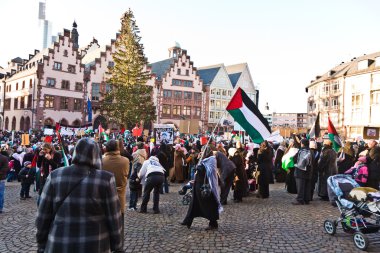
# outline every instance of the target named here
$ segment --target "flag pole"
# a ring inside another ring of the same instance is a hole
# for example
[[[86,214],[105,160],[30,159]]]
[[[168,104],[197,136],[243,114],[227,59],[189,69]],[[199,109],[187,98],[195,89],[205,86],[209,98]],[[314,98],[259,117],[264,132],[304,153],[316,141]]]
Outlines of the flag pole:
[[[214,136],[214,132],[220,123],[222,119],[226,113],[227,112],[225,109],[224,111],[215,127],[214,128],[210,137],[207,142],[205,146],[208,146],[212,137]],[[198,162],[199,165],[202,160],[204,156],[204,152],[202,152],[202,155]]]

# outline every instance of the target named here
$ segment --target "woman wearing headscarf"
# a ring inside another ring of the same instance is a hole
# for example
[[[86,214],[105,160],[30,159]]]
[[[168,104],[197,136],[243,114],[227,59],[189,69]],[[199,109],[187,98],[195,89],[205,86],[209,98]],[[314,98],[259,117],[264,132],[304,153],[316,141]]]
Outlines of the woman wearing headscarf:
[[[336,152],[332,149],[332,144],[331,140],[325,140],[323,144],[323,147],[320,158],[318,162],[318,166],[319,176],[318,195],[321,199],[322,200],[328,201],[329,200],[327,186],[328,188],[327,181],[328,177],[337,174]]]
[[[267,141],[265,141],[261,143],[260,148],[258,154],[258,170],[260,173],[258,178],[259,190],[258,197],[263,198],[268,198],[269,196],[269,184],[271,176],[273,165],[273,154],[272,149],[269,145]]]
[[[369,152],[369,156],[371,160],[368,166],[368,179],[366,185],[367,187],[371,187],[375,189],[379,190],[380,176],[380,147],[378,146],[374,146]]]
[[[60,252],[64,253],[83,252],[103,253],[108,252],[123,252],[122,245],[123,236],[122,231],[122,223],[119,200],[116,189],[115,179],[112,173],[101,170],[101,155],[99,146],[96,142],[88,138],[84,138],[79,141],[75,148],[73,160],[71,166],[60,168],[51,172],[47,180],[44,188],[42,192],[36,220],[38,252]]]
[[[44,143],[42,146],[37,158],[37,167],[40,168],[40,180],[39,193],[40,195],[42,191],[47,178],[51,172],[60,167],[62,162],[62,157],[60,153],[56,151],[51,143]]]
[[[235,165],[235,169],[234,190],[234,195],[233,193],[234,202],[242,202],[242,199],[246,192],[246,187],[244,183],[244,176],[246,176],[243,159],[241,157],[238,150],[235,148],[231,148],[228,150],[229,158],[233,163]],[[226,195],[225,200],[227,197]]]
[[[211,149],[207,146],[204,150],[204,155],[202,160],[198,166],[195,176],[193,187],[193,196],[186,216],[181,225],[186,225],[189,229],[191,226],[194,218],[199,217],[205,218],[209,220],[209,225],[205,230],[213,230],[218,228],[217,220],[219,219],[219,214],[224,210],[220,202],[220,199],[218,191],[218,180],[216,164],[216,159]],[[210,184],[211,192],[208,196],[202,195],[202,186],[205,184]],[[200,153],[201,158],[203,153]]]
[[[352,147],[351,148],[351,143],[347,141],[344,146],[340,151],[338,155],[337,165],[338,169],[338,174],[343,174],[353,166],[354,166],[355,160],[354,151]]]

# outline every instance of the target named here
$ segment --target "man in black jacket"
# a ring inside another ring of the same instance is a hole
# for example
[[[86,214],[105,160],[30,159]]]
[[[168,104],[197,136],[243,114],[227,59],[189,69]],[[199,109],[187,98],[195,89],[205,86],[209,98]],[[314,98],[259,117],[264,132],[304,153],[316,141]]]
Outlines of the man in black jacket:
[[[7,175],[8,169],[9,171],[8,162],[8,158],[5,156],[1,154],[0,155],[0,214],[3,212],[4,198],[5,187],[5,183]]]
[[[218,174],[220,179],[221,191],[220,201],[222,205],[226,205],[229,192],[233,183],[236,166],[232,161],[228,159],[226,155],[219,151],[215,151],[215,155],[217,163],[217,168]]]
[[[309,141],[306,139],[301,139],[301,148],[297,155],[297,164],[295,164],[295,169],[294,176],[296,181],[297,193],[296,201],[291,204],[300,205],[309,204],[311,196],[310,191],[311,193],[311,182],[310,182],[312,175],[312,157],[309,148]]]

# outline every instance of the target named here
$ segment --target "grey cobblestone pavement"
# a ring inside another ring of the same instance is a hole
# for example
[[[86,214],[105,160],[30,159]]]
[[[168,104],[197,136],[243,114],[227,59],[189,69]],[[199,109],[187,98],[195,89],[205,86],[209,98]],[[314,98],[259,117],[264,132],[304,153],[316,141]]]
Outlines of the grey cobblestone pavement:
[[[205,231],[204,229],[208,224],[206,220],[200,218],[196,218],[190,230],[178,223],[186,216],[187,207],[182,204],[182,196],[178,195],[179,185],[172,185],[170,189],[172,193],[161,195],[160,200],[161,214],[153,214],[151,200],[148,206],[148,214],[142,214],[132,211],[126,211],[125,220],[125,252],[267,252],[361,252],[355,248],[352,239],[352,235],[345,233],[339,228],[335,236],[330,236],[324,233],[323,226],[324,220],[338,218],[339,212],[336,208],[325,202],[314,200],[310,205],[300,206],[290,205],[295,196],[285,192],[283,184],[271,185],[271,195],[269,199],[257,199],[252,195],[244,199],[243,203],[236,204],[230,201],[222,214],[217,231]],[[19,183],[10,183],[6,185],[5,212],[0,215],[0,252],[36,252],[34,219],[36,215],[36,194],[32,193],[33,199],[25,200],[20,200],[18,196],[20,188]],[[368,235],[370,241],[369,252],[380,252],[380,237],[378,233]]]

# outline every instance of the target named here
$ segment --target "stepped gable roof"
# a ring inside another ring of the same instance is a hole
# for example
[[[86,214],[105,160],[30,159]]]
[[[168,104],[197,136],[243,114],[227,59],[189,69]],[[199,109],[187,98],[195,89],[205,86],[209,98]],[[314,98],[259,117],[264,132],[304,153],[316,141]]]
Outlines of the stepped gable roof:
[[[233,87],[234,89],[236,85],[242,73],[243,72],[237,72],[239,73],[230,74],[228,75],[230,80]]]
[[[17,57],[13,59],[12,58],[11,62],[22,64],[23,63],[23,59],[19,57]]]
[[[95,64],[95,60],[96,58],[100,58],[101,52],[104,52],[105,50],[105,46],[101,46],[93,50],[89,51],[88,50],[84,56],[83,56],[82,60],[82,64],[87,65],[85,66],[90,66]]]
[[[198,74],[203,81],[203,84],[206,85],[211,85],[211,84],[219,71],[221,67],[221,65],[213,65],[215,66],[211,66],[198,68]]]
[[[175,59],[173,58],[171,58],[157,62],[147,65],[151,67],[151,71],[156,75],[157,80],[162,80],[163,75],[169,70],[171,65],[174,64]]]

